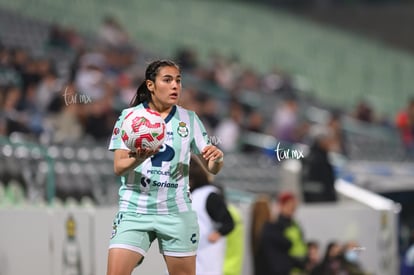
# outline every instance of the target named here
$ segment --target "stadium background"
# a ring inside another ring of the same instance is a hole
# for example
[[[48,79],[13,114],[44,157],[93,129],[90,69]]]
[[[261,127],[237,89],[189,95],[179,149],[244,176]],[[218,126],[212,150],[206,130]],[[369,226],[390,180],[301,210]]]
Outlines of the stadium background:
[[[111,57],[121,63],[112,65],[108,78],[115,87],[109,105],[97,105],[99,115],[105,113],[103,120],[88,120],[77,139],[56,138],[58,130],[48,126],[46,118],[41,115],[40,126],[26,109],[17,107],[18,116],[30,116],[32,125],[20,133],[4,131],[1,141],[1,164],[0,169],[2,217],[12,217],[53,210],[53,217],[79,212],[81,223],[93,223],[88,215],[97,209],[108,209],[116,203],[117,178],[112,173],[112,155],[106,151],[106,131],[88,132],[87,126],[109,120],[125,104],[117,87],[127,88],[135,84],[133,74],[139,74],[150,59],[161,57],[176,58],[183,66],[185,92],[193,96],[185,99],[190,108],[199,108],[209,98],[217,99],[217,118],[222,122],[230,116],[228,110],[235,100],[250,114],[257,110],[264,119],[259,135],[246,131],[235,149],[226,155],[226,167],[217,179],[226,189],[229,200],[246,208],[259,193],[277,194],[281,190],[290,189],[300,194],[295,165],[277,162],[273,151],[276,140],[269,130],[275,110],[288,94],[298,99],[301,118],[308,123],[323,123],[331,110],[343,115],[343,129],[347,135],[347,156],[334,155],[338,177],[397,202],[402,206],[395,232],[398,245],[395,262],[407,247],[410,231],[414,229],[412,194],[413,186],[412,162],[402,146],[393,120],[397,112],[405,107],[412,96],[414,66],[413,43],[409,38],[412,4],[402,1],[263,1],[259,3],[252,1],[126,1],[122,4],[110,1],[39,1],[0,1],[0,41],[2,45],[2,61],[9,54],[8,49],[20,49],[35,60],[51,60],[56,71],[54,80],[60,83],[55,93],[56,97],[62,99],[71,79],[82,65],[79,52],[96,52],[102,45],[99,34],[105,16],[110,15],[118,21],[130,38],[126,46],[109,48],[119,55]],[[4,95],[10,93],[5,87],[24,85],[13,66],[1,66],[2,115],[6,112]],[[66,238],[59,227],[67,221],[61,218],[52,218],[50,233],[58,239]],[[368,121],[360,121],[355,111],[361,102],[366,103],[373,114]],[[230,71],[239,75],[237,82],[212,76],[212,72],[225,74]],[[261,149],[254,159],[243,149],[245,144]],[[0,259],[13,272],[13,263],[7,264],[7,253],[3,249]],[[302,204],[301,209],[307,213],[323,210]],[[79,109],[99,100],[99,95],[90,102],[75,102]],[[123,56],[127,60],[132,57],[132,69],[119,61]],[[316,216],[312,219],[303,218],[311,232]],[[93,244],[87,245],[89,239],[84,237],[84,251],[93,250]],[[336,205],[338,213],[347,210],[346,206]],[[273,86],[275,77],[283,82],[281,86]],[[88,62],[102,62],[91,54]],[[90,259],[90,270],[99,270]],[[366,260],[370,267],[376,268],[372,260]],[[350,213],[349,222],[359,215]],[[76,94],[88,93],[74,88]],[[2,224],[3,236],[8,232]],[[39,228],[33,234],[46,230]],[[59,274],[52,265],[53,274]],[[239,124],[246,125],[247,118]]]

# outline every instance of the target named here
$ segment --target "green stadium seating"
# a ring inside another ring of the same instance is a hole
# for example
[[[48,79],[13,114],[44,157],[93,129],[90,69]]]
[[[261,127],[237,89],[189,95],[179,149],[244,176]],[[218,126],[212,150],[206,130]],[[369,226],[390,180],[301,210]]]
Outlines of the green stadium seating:
[[[408,98],[412,94],[414,66],[414,57],[365,38],[307,21],[284,12],[271,10],[265,7],[249,3],[230,1],[192,1],[188,0],[168,1],[155,0],[129,1],[87,0],[82,1],[42,0],[32,1],[18,0],[12,1],[0,0],[0,8],[18,11],[38,19],[75,27],[86,33],[96,33],[102,19],[107,14],[115,15],[137,42],[145,48],[166,56],[172,56],[177,48],[183,45],[196,47],[202,61],[206,61],[209,54],[214,50],[228,55],[235,54],[239,56],[242,62],[262,72],[268,71],[276,65],[294,75],[305,77],[311,85],[311,93],[327,103],[350,109],[361,99],[365,99],[382,115],[394,115],[396,111],[404,106]]]

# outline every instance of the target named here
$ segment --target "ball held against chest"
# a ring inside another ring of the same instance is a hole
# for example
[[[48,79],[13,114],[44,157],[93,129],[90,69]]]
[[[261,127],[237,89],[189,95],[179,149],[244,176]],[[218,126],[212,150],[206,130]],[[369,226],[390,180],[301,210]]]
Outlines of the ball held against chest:
[[[162,145],[165,139],[166,126],[164,120],[159,113],[155,111],[148,108],[138,109],[132,110],[126,115],[122,123],[121,128],[121,137],[125,145],[132,151],[134,151],[139,148],[143,149],[144,148],[155,150],[161,145]]]

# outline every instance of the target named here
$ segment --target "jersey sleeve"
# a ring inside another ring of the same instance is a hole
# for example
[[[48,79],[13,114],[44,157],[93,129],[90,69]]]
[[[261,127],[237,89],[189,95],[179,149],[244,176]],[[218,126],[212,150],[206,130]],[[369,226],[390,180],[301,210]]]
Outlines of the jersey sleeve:
[[[118,119],[115,124],[110,141],[108,149],[111,151],[115,151],[117,149],[122,149],[129,150],[124,143],[121,137],[121,127],[126,111],[124,110],[118,118]]]
[[[193,120],[193,138],[191,142],[191,151],[195,154],[201,154],[202,151],[206,146],[211,144],[207,133],[205,128],[203,124],[195,112],[194,114]]]
[[[207,197],[206,206],[207,212],[212,219],[212,220],[216,222],[217,226],[217,231],[223,236],[227,235],[234,229],[235,223],[226,205],[222,195],[213,192]]]

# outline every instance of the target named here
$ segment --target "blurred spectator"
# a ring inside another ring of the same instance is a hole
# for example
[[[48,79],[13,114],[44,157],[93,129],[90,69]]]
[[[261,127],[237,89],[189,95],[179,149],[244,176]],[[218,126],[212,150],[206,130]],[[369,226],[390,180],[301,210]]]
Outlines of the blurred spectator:
[[[191,47],[183,47],[179,49],[178,50],[176,54],[176,60],[182,70],[187,71],[191,71],[195,70],[198,66],[197,54],[195,50]]]
[[[57,98],[54,104],[54,110],[50,114],[45,124],[46,128],[46,133],[48,141],[49,142],[61,144],[70,143],[72,144],[80,141],[84,134],[83,128],[80,119],[80,111],[81,105],[76,103],[72,103],[68,101],[68,97],[74,98],[76,94],[72,84],[70,84],[66,87],[65,94],[65,98],[61,96]]]
[[[52,71],[54,71],[54,65],[52,61],[50,59],[46,58],[40,58],[36,60],[37,64],[37,70],[40,77],[41,78],[45,77],[46,76]]]
[[[11,56],[14,69],[20,74],[21,74],[24,72],[24,68],[29,59],[29,56],[27,52],[23,49],[19,48],[14,48],[11,53],[12,57]]]
[[[270,93],[274,93],[280,95],[287,95],[285,94],[293,91],[293,84],[291,83],[290,76],[288,75],[284,72],[279,69],[275,68],[277,69],[274,69],[269,73],[264,76],[262,80],[262,85],[264,92]]]
[[[208,133],[213,133],[220,122],[219,115],[219,109],[217,99],[203,95],[198,97],[199,100],[202,106],[201,107],[201,111],[199,114],[200,119],[201,119],[205,126]]]
[[[76,29],[72,28],[67,28],[66,31],[66,39],[70,47],[71,48],[77,50],[83,47],[85,43],[83,39],[78,33]]]
[[[264,120],[262,115],[259,111],[253,110],[248,114],[247,123],[247,125],[244,130],[248,135],[249,132],[258,133],[263,133],[263,120]],[[241,151],[246,153],[259,152],[263,150],[259,147],[248,143],[243,143],[243,145],[241,149]]]
[[[101,141],[105,141],[111,133],[113,129],[113,125],[118,117],[117,113],[113,110],[111,104],[112,98],[106,98],[106,99],[90,103],[91,104],[81,104],[81,110],[82,108],[81,114],[83,118],[83,127],[86,134],[92,137],[96,140]]]
[[[128,34],[121,25],[114,17],[110,16],[106,16],[103,21],[100,27],[99,34],[99,36],[103,43],[107,46],[120,48],[129,44],[130,39]]]
[[[342,127],[341,115],[337,112],[333,112],[328,122],[328,127],[332,134],[332,145],[330,149],[335,152],[339,153],[346,156],[347,152],[346,143],[347,145],[345,133]]]
[[[239,76],[237,84],[238,85],[238,89],[242,91],[257,91],[260,86],[260,81],[255,71],[249,68],[244,70],[243,70],[241,75]]]
[[[189,172],[190,189],[192,196],[192,204],[193,210],[197,213],[199,226],[199,242],[196,261],[196,274],[202,274],[221,275],[223,272],[226,244],[226,240],[224,236],[228,235],[234,228],[235,225],[231,215],[227,208],[223,195],[217,187],[210,183],[208,172],[204,168],[200,160],[196,156],[192,156]],[[214,256],[214,262],[210,259]]]
[[[237,66],[232,66],[231,62],[226,58],[217,53],[213,53],[210,58],[211,58],[211,68],[212,80],[220,87],[228,91],[232,90],[235,86],[238,75]]]
[[[3,120],[5,125],[4,130],[7,136],[14,132],[29,133],[31,132],[28,126],[28,119],[26,114],[18,109],[18,105],[21,99],[22,95],[21,89],[15,86],[11,86],[6,89],[3,96],[4,97],[3,101],[3,105],[1,109]]]
[[[360,101],[357,105],[352,115],[356,119],[363,122],[372,123],[375,121],[374,114],[372,107],[366,102],[364,101]]]
[[[216,145],[221,148],[225,152],[233,152],[237,150],[239,145],[242,130],[241,127],[242,121],[243,123],[244,112],[243,108],[240,103],[236,102],[232,102],[230,105],[230,112],[229,117],[222,120],[217,127],[215,133],[216,137],[220,140],[220,144]]]
[[[400,133],[401,140],[408,156],[414,157],[414,98],[409,101],[409,102],[406,108],[398,113],[395,119],[396,125]]]
[[[68,66],[68,77],[67,81],[72,82],[74,82],[76,78],[77,72],[79,69],[81,65],[81,60],[82,58],[87,52],[85,48],[79,48],[81,49],[77,49],[73,58]]]
[[[70,47],[69,41],[68,41],[65,30],[60,26],[56,24],[55,24],[50,27],[48,40],[47,44],[52,47],[64,49],[66,49]]]
[[[128,46],[124,46],[126,47],[118,48],[112,47],[103,49],[103,53],[105,61],[105,74],[111,77],[116,77],[120,74],[128,72],[129,66],[133,65],[135,58],[138,53],[134,48]],[[135,74],[138,75],[140,74]]]
[[[343,250],[343,261],[344,259],[343,266],[344,268],[349,275],[369,275],[371,274],[365,271],[364,271],[359,261],[359,253],[364,249],[358,245],[359,244],[354,241],[350,241],[350,242],[345,243]]]
[[[5,97],[5,93],[4,89],[0,86],[0,124],[0,136],[6,136],[7,132],[7,120],[4,110],[3,112]]]
[[[316,241],[310,241],[308,242],[307,243],[307,253],[305,269],[305,273],[307,274],[311,274],[311,273],[316,267],[320,262],[320,247],[318,242]]]
[[[116,109],[121,110],[129,106],[131,99],[135,96],[137,87],[139,86],[139,81],[135,79],[132,78],[129,74],[125,73],[121,73],[118,77],[117,79],[118,95],[120,103],[119,102],[120,106]]]
[[[7,86],[22,86],[22,81],[21,76],[18,71],[14,68],[13,64],[13,60],[11,50],[8,49],[4,47],[0,46],[0,86],[6,87]]]
[[[58,113],[53,119],[52,125],[54,130],[53,137],[53,143],[62,144],[68,143],[73,144],[81,140],[84,134],[82,126],[79,120],[78,111],[79,106],[74,104],[70,105],[64,106],[62,111]]]
[[[347,274],[345,271],[344,267],[342,265],[342,257],[341,255],[342,253],[340,245],[336,242],[335,241],[328,243],[328,244],[326,248],[324,257],[321,263],[316,266],[310,274],[311,275],[336,275]]]
[[[271,220],[270,202],[270,198],[266,195],[262,194],[264,195],[259,195],[253,203],[251,213],[252,213],[251,222],[250,234],[252,257],[253,255],[253,265],[254,275],[261,275],[260,270],[259,264],[262,264],[259,260],[260,255],[259,254],[259,243],[261,240],[261,234],[263,227],[263,225]]]
[[[275,222],[268,222],[264,224],[259,245],[258,262],[259,274],[286,275],[296,271],[300,272],[304,270],[307,251],[306,245],[301,228],[294,218],[298,202],[293,193],[287,192],[283,192],[278,196],[279,214]]]
[[[268,93],[273,93],[277,91],[281,90],[284,85],[284,80],[282,74],[276,69],[274,69],[263,77],[262,82],[263,90]]]
[[[294,143],[298,141],[298,124],[299,126],[298,119],[298,104],[295,97],[287,96],[283,101],[280,107],[278,105],[273,116],[273,133],[276,139],[283,142]]]
[[[0,42],[0,66],[3,67],[8,66],[10,64],[11,60],[11,56],[8,49]]]
[[[80,62],[80,67],[76,73],[75,82],[75,88],[78,94],[82,94],[90,98],[94,102],[103,98],[106,94],[106,85],[104,72],[105,70],[105,59],[103,55],[99,53],[87,53],[81,57]]]
[[[40,82],[42,77],[38,69],[39,68],[37,60],[30,58],[29,59],[25,64],[21,75],[22,79],[22,85],[23,89],[27,89],[30,86],[36,85]]]
[[[323,126],[313,126],[311,129],[312,142],[309,153],[302,160],[301,182],[304,201],[308,203],[315,202],[333,202],[337,200],[336,192],[334,187],[335,177],[334,169],[328,157],[328,153],[331,149],[332,143],[332,134],[330,130]]]
[[[56,24],[55,24],[50,27],[47,45],[53,48],[64,50],[68,50],[71,49],[75,50],[79,49],[84,46],[84,42],[80,35],[79,35],[75,29],[71,28],[65,28]]]
[[[59,80],[56,72],[53,68],[49,68],[42,78],[40,82],[37,86],[35,100],[35,104],[38,111],[42,114],[46,114],[49,110],[54,99],[54,98],[59,97],[59,100],[62,96],[63,90],[63,84]]]
[[[179,100],[180,106],[196,112],[197,114],[200,113],[201,105],[197,98],[198,91],[193,87],[183,87],[183,92],[180,97],[180,102]]]

